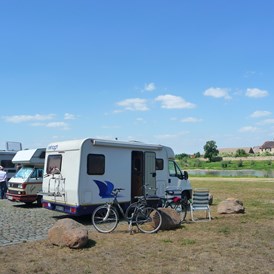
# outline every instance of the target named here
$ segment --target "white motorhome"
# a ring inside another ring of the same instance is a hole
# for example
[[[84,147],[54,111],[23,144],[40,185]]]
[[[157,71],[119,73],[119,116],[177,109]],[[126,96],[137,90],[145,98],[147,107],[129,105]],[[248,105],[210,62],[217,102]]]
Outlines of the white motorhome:
[[[30,204],[36,201],[39,204],[41,204],[41,195],[39,194],[42,190],[43,171],[45,158],[45,148],[37,148],[39,149],[22,150],[17,152],[12,161],[15,164],[20,164],[21,167],[16,173],[9,181],[8,184],[7,199],[14,202],[22,202],[28,204]]]
[[[13,158],[17,152],[18,151],[22,150],[22,144],[19,142],[13,142],[7,141],[6,144],[6,150],[0,150],[0,164],[4,169],[7,173],[7,181],[13,176],[14,176],[16,172],[16,169],[15,165],[12,161]]]
[[[59,142],[49,144],[46,150],[43,185],[43,207],[52,210],[60,211],[74,215],[84,215],[92,213],[93,209],[100,204],[104,203],[112,197],[111,193],[114,188],[124,188],[119,197],[119,201],[125,206],[134,199],[135,196],[146,194],[151,195],[164,196],[167,187],[173,187],[180,188],[184,194],[190,198],[192,190],[191,185],[189,181],[187,172],[182,172],[174,160],[174,153],[172,149],[161,145],[147,144],[139,142],[125,142],[89,138],[85,139]]]
[[[14,163],[12,163],[12,160],[16,153],[16,151],[0,151],[0,164],[4,169],[7,173],[7,181],[16,173],[16,169]]]

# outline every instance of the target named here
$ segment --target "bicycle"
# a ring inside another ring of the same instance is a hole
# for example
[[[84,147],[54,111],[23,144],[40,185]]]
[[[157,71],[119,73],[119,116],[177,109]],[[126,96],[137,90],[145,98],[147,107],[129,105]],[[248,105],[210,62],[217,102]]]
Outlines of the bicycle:
[[[186,195],[182,194],[180,190],[166,190],[165,193],[165,198],[161,199],[163,200],[163,207],[167,208],[169,207],[175,210],[180,214],[181,218],[181,222],[185,221],[187,213],[189,206],[189,201]]]
[[[132,235],[132,225],[135,224],[139,230],[145,233],[153,233],[157,232],[160,228],[162,223],[162,217],[159,211],[155,208],[147,206],[146,197],[144,196],[136,196],[137,202],[131,203],[124,213],[124,211],[118,201],[117,197],[120,191],[125,190],[121,188],[117,188],[112,191],[113,199],[112,201],[98,207],[94,211],[92,215],[92,221],[93,225],[98,232],[105,233],[109,233],[113,231],[117,226],[119,222],[119,211],[123,218],[123,219],[127,221],[129,225],[129,230]]]

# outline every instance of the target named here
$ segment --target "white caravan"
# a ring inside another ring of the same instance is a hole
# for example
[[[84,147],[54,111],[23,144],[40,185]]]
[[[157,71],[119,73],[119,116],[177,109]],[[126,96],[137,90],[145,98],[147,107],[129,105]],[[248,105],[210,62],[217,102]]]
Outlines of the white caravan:
[[[12,161],[13,158],[17,152],[18,151],[22,150],[22,144],[19,142],[12,142],[8,141],[7,143],[6,141],[6,150],[0,150],[0,164],[4,169],[7,173],[7,182],[16,172],[16,168],[13,162]]]
[[[15,164],[19,164],[22,166],[10,180],[9,179],[8,186],[7,197],[10,201],[19,202],[30,204],[36,201],[40,206],[42,196],[37,194],[42,191],[43,172],[45,157],[46,148],[37,148],[39,149],[22,150],[17,152],[12,161]]]
[[[7,181],[16,173],[16,169],[14,163],[13,165],[12,160],[16,153],[16,151],[0,151],[0,164],[4,169],[7,173]]]
[[[146,194],[151,195],[164,196],[166,188],[171,187],[180,188],[182,192],[190,198],[192,190],[191,185],[189,181],[187,172],[182,172],[174,160],[174,153],[172,149],[161,145],[147,144],[135,141],[131,142],[125,142],[117,141],[88,138],[86,139],[58,142],[49,144],[46,150],[43,185],[43,207],[51,210],[55,210],[74,215],[82,215],[91,214],[94,208],[112,198],[111,192],[115,188],[122,188],[125,190],[120,193],[119,202],[125,206],[133,200],[135,196]]]

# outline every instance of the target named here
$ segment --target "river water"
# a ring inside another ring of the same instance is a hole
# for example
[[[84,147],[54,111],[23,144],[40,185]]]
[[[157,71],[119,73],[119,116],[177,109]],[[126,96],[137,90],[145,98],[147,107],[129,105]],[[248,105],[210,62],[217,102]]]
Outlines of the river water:
[[[267,170],[269,171],[261,170],[208,170],[200,169],[197,169],[193,170],[187,170],[190,176],[193,175],[200,176],[204,176],[206,175],[211,176],[230,177],[262,177],[269,178],[274,177],[274,170]]]

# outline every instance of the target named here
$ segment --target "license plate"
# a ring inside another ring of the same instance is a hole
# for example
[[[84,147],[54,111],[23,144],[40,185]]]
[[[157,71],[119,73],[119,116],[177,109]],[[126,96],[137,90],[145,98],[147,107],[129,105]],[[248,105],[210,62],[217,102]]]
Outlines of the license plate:
[[[13,200],[13,197],[8,195],[7,196],[8,201],[9,200]]]
[[[58,211],[64,211],[64,207],[63,206],[59,206],[57,205],[55,209]]]

